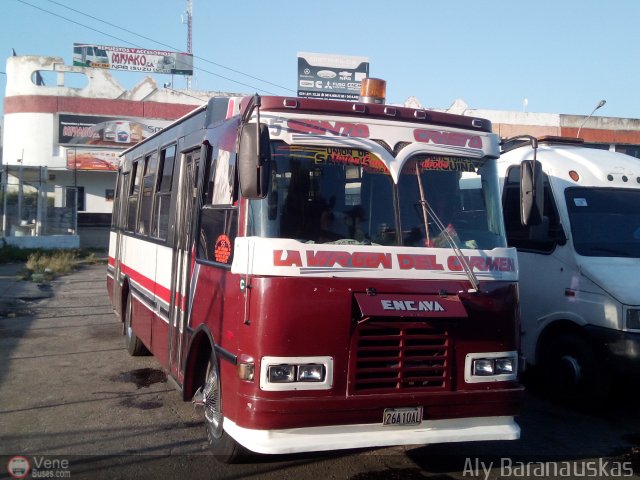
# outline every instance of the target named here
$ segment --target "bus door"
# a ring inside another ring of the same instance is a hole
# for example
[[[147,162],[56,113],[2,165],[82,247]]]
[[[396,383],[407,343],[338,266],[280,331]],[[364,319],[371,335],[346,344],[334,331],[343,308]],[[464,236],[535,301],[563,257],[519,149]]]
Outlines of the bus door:
[[[180,178],[177,200],[174,250],[172,260],[172,273],[170,293],[171,297],[169,323],[169,372],[174,378],[178,379],[180,368],[183,338],[189,314],[189,285],[194,268],[193,241],[193,223],[196,219],[194,212],[196,208],[198,173],[200,161],[200,149],[182,154]]]
[[[121,169],[118,173],[116,186],[115,199],[115,208],[113,209],[112,230],[116,236],[115,243],[114,262],[113,269],[114,280],[112,286],[112,302],[114,306],[117,306],[117,310],[123,320],[126,308],[122,303],[122,292],[121,265],[123,238],[124,237],[122,227],[127,218],[126,208],[128,205],[126,193],[130,172],[125,172]]]

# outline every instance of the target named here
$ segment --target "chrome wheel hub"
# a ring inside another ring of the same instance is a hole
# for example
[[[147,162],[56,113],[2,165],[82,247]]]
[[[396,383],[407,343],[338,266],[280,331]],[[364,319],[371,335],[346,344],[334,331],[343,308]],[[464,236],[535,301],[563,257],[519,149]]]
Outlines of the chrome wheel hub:
[[[220,438],[223,432],[222,425],[222,415],[220,409],[220,392],[218,375],[214,367],[209,371],[203,391],[204,403],[204,411],[205,419],[209,427],[211,434],[216,438]]]

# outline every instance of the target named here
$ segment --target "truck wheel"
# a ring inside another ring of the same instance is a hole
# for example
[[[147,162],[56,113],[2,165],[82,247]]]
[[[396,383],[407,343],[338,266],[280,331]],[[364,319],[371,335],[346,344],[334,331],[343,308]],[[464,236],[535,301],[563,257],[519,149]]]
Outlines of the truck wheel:
[[[248,451],[246,450],[224,431],[223,424],[224,418],[222,412],[221,392],[220,379],[218,367],[215,357],[212,355],[209,361],[207,369],[205,383],[202,391],[205,403],[204,408],[204,420],[209,443],[215,458],[222,463],[236,463],[248,455]]]
[[[127,298],[125,317],[125,323],[124,328],[126,349],[131,356],[139,356],[148,355],[149,352],[142,342],[134,333],[132,327],[132,305],[131,294]]]
[[[588,341],[582,336],[575,334],[562,334],[551,339],[546,350],[547,354],[543,363],[544,371],[543,375],[547,377],[552,396],[575,407],[594,407],[603,403],[608,396],[610,386],[608,380],[605,376],[603,367]]]

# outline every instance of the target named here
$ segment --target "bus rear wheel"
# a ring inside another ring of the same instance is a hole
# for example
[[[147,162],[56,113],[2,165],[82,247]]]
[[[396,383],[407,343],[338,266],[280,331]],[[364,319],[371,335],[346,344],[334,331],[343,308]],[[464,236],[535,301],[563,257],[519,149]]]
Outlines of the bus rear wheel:
[[[132,327],[132,302],[131,295],[128,295],[127,299],[125,317],[124,333],[125,335],[125,345],[128,352],[131,356],[139,356],[148,355],[149,352],[140,339],[134,334]]]
[[[216,459],[222,463],[236,463],[247,457],[249,452],[245,449],[224,431],[223,425],[224,419],[222,412],[222,404],[220,378],[218,366],[215,357],[211,357],[208,363],[204,386],[202,391],[204,400],[204,420],[209,443],[212,451]]]

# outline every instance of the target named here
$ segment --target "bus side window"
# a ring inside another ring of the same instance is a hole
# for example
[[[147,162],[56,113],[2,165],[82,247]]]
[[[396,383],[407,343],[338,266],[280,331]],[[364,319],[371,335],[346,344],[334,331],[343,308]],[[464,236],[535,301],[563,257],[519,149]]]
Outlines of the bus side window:
[[[152,217],[151,236],[162,240],[166,240],[168,236],[169,224],[169,218],[171,199],[171,190],[173,178],[176,154],[176,145],[175,144],[161,150],[159,167],[155,191],[154,207]]]
[[[134,232],[136,228],[138,205],[138,200],[142,179],[143,167],[144,163],[141,158],[133,162],[129,183],[129,188],[127,202],[127,221],[125,227],[125,231]]]
[[[503,192],[503,204],[504,218],[508,245],[521,250],[545,253],[551,253],[558,243],[558,233],[561,229],[559,216],[547,174],[543,172],[544,196],[544,207],[542,223],[538,225],[523,226],[520,219],[520,166],[515,166],[508,169]]]
[[[116,230],[119,226],[119,222],[121,206],[120,202],[122,185],[126,178],[122,170],[120,169],[117,174],[113,204],[111,223],[111,228]]]
[[[144,235],[148,235],[150,230],[150,226],[153,201],[153,192],[155,183],[158,160],[158,155],[155,151],[145,157],[140,206],[140,212],[138,224],[137,233]]]
[[[231,265],[233,257],[233,243],[237,234],[238,212],[237,207],[233,201],[233,195],[235,183],[235,153],[219,149],[215,147],[208,151],[209,168],[205,170],[208,174],[203,187],[204,202],[200,215],[200,227],[197,254],[198,259],[227,265]]]

